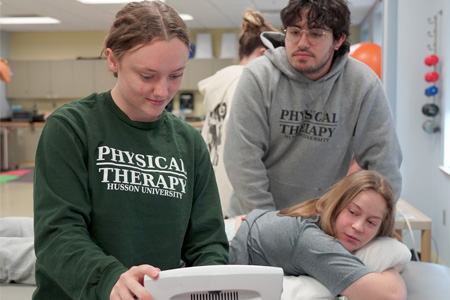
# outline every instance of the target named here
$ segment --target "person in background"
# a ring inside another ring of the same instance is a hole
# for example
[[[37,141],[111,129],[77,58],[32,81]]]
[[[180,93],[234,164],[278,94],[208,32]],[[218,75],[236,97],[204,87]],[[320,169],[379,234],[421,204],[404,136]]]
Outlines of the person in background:
[[[260,38],[260,34],[265,31],[278,31],[269,24],[259,12],[248,9],[244,12],[239,41],[239,64],[226,67],[220,70],[213,75],[199,82],[198,86],[200,93],[204,95],[204,104],[207,112],[202,131],[202,135],[207,143],[215,173],[222,205],[224,214],[228,205],[232,190],[231,185],[225,171],[223,159],[223,146],[225,141],[229,116],[229,112],[235,88],[244,67],[255,58],[262,56],[266,49]]]
[[[189,55],[189,38],[186,25],[172,7],[160,1],[130,2],[118,12],[105,41],[103,50],[110,69],[117,78],[117,84],[109,91],[71,102],[55,110],[47,119],[37,148],[34,182],[34,220],[37,288],[32,299],[133,299],[150,300],[153,296],[142,286],[144,274],[156,279],[160,270],[178,268],[183,261],[186,266],[228,264],[228,247],[217,187],[207,148],[201,135],[196,129],[164,110],[172,99],[180,85]]]
[[[334,296],[345,296],[351,300],[366,299],[406,299],[406,286],[397,269],[391,268],[380,273],[371,272],[353,253],[365,246],[376,237],[391,237],[394,231],[395,217],[395,196],[391,184],[376,171],[361,170],[346,176],[333,186],[322,197],[309,200],[279,211],[255,209],[245,216],[244,221],[236,225],[237,233],[231,241],[230,252],[230,263],[281,267],[286,275],[291,276],[308,275],[314,277],[330,290]]]
[[[231,109],[224,152],[225,167],[233,189],[227,216],[233,216],[245,214],[256,208],[276,210],[285,208],[305,200],[321,196],[330,186],[347,175],[353,154],[360,168],[378,171],[392,183],[397,199],[401,191],[401,179],[400,168],[402,156],[391,111],[380,80],[368,66],[348,57],[350,45],[349,40],[350,12],[346,0],[290,0],[280,13],[284,33],[263,33],[262,38],[268,49],[263,56],[251,62],[244,70],[235,91]]]

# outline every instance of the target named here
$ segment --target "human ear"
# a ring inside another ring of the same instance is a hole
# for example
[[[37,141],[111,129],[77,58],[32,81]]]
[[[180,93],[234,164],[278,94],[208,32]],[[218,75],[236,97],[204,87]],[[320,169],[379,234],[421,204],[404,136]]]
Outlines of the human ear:
[[[343,34],[342,35],[335,43],[334,50],[338,50],[342,44],[345,40],[346,36],[347,35]]]
[[[260,49],[259,47],[259,56],[263,56],[265,54],[266,48],[265,47],[261,47]]]
[[[110,70],[114,73],[117,73],[118,69],[118,63],[116,58],[112,50],[113,49],[107,48],[105,52]]]

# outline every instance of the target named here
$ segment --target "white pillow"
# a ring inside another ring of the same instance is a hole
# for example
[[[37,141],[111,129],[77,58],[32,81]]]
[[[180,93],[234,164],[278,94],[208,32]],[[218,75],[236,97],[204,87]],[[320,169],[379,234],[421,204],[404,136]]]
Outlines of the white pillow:
[[[283,291],[280,300],[323,300],[336,299],[331,293],[324,285],[314,278],[309,276],[303,275],[298,276],[284,276],[283,281]]]
[[[407,246],[393,238],[385,237],[378,237],[362,248],[357,250],[355,254],[368,268],[375,272],[380,273],[390,268],[397,266],[402,266],[411,260],[411,253]]]
[[[405,245],[395,239],[386,237],[378,237],[362,248],[356,251],[355,254],[368,268],[375,272],[380,272],[396,266],[401,266],[407,263],[411,258],[411,253]],[[331,293],[325,286],[315,279],[309,276],[284,276],[283,285],[283,292],[280,300],[295,300],[299,299],[304,300],[319,300],[340,299],[334,297]]]

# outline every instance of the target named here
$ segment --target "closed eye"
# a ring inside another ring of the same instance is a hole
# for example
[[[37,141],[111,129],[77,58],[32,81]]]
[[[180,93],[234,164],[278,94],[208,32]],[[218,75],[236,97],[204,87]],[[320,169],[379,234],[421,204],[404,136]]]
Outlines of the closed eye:
[[[171,78],[175,79],[179,78],[183,76],[183,73],[179,74],[175,74],[170,76]]]
[[[366,221],[372,226],[378,226],[378,223],[370,220]]]
[[[148,80],[154,78],[154,75],[147,75],[141,74],[141,77],[146,80]]]

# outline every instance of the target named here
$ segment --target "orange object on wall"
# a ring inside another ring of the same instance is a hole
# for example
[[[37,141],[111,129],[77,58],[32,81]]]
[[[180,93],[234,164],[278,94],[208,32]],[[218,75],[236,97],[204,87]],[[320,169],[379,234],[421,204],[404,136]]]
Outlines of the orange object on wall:
[[[0,59],[0,79],[5,82],[7,83],[10,82],[11,77],[11,73],[9,65],[7,61],[1,58]]]
[[[371,42],[361,42],[363,43],[353,44],[350,48],[349,56],[362,62],[369,66],[378,76],[381,80],[381,67],[382,51],[381,46]]]

